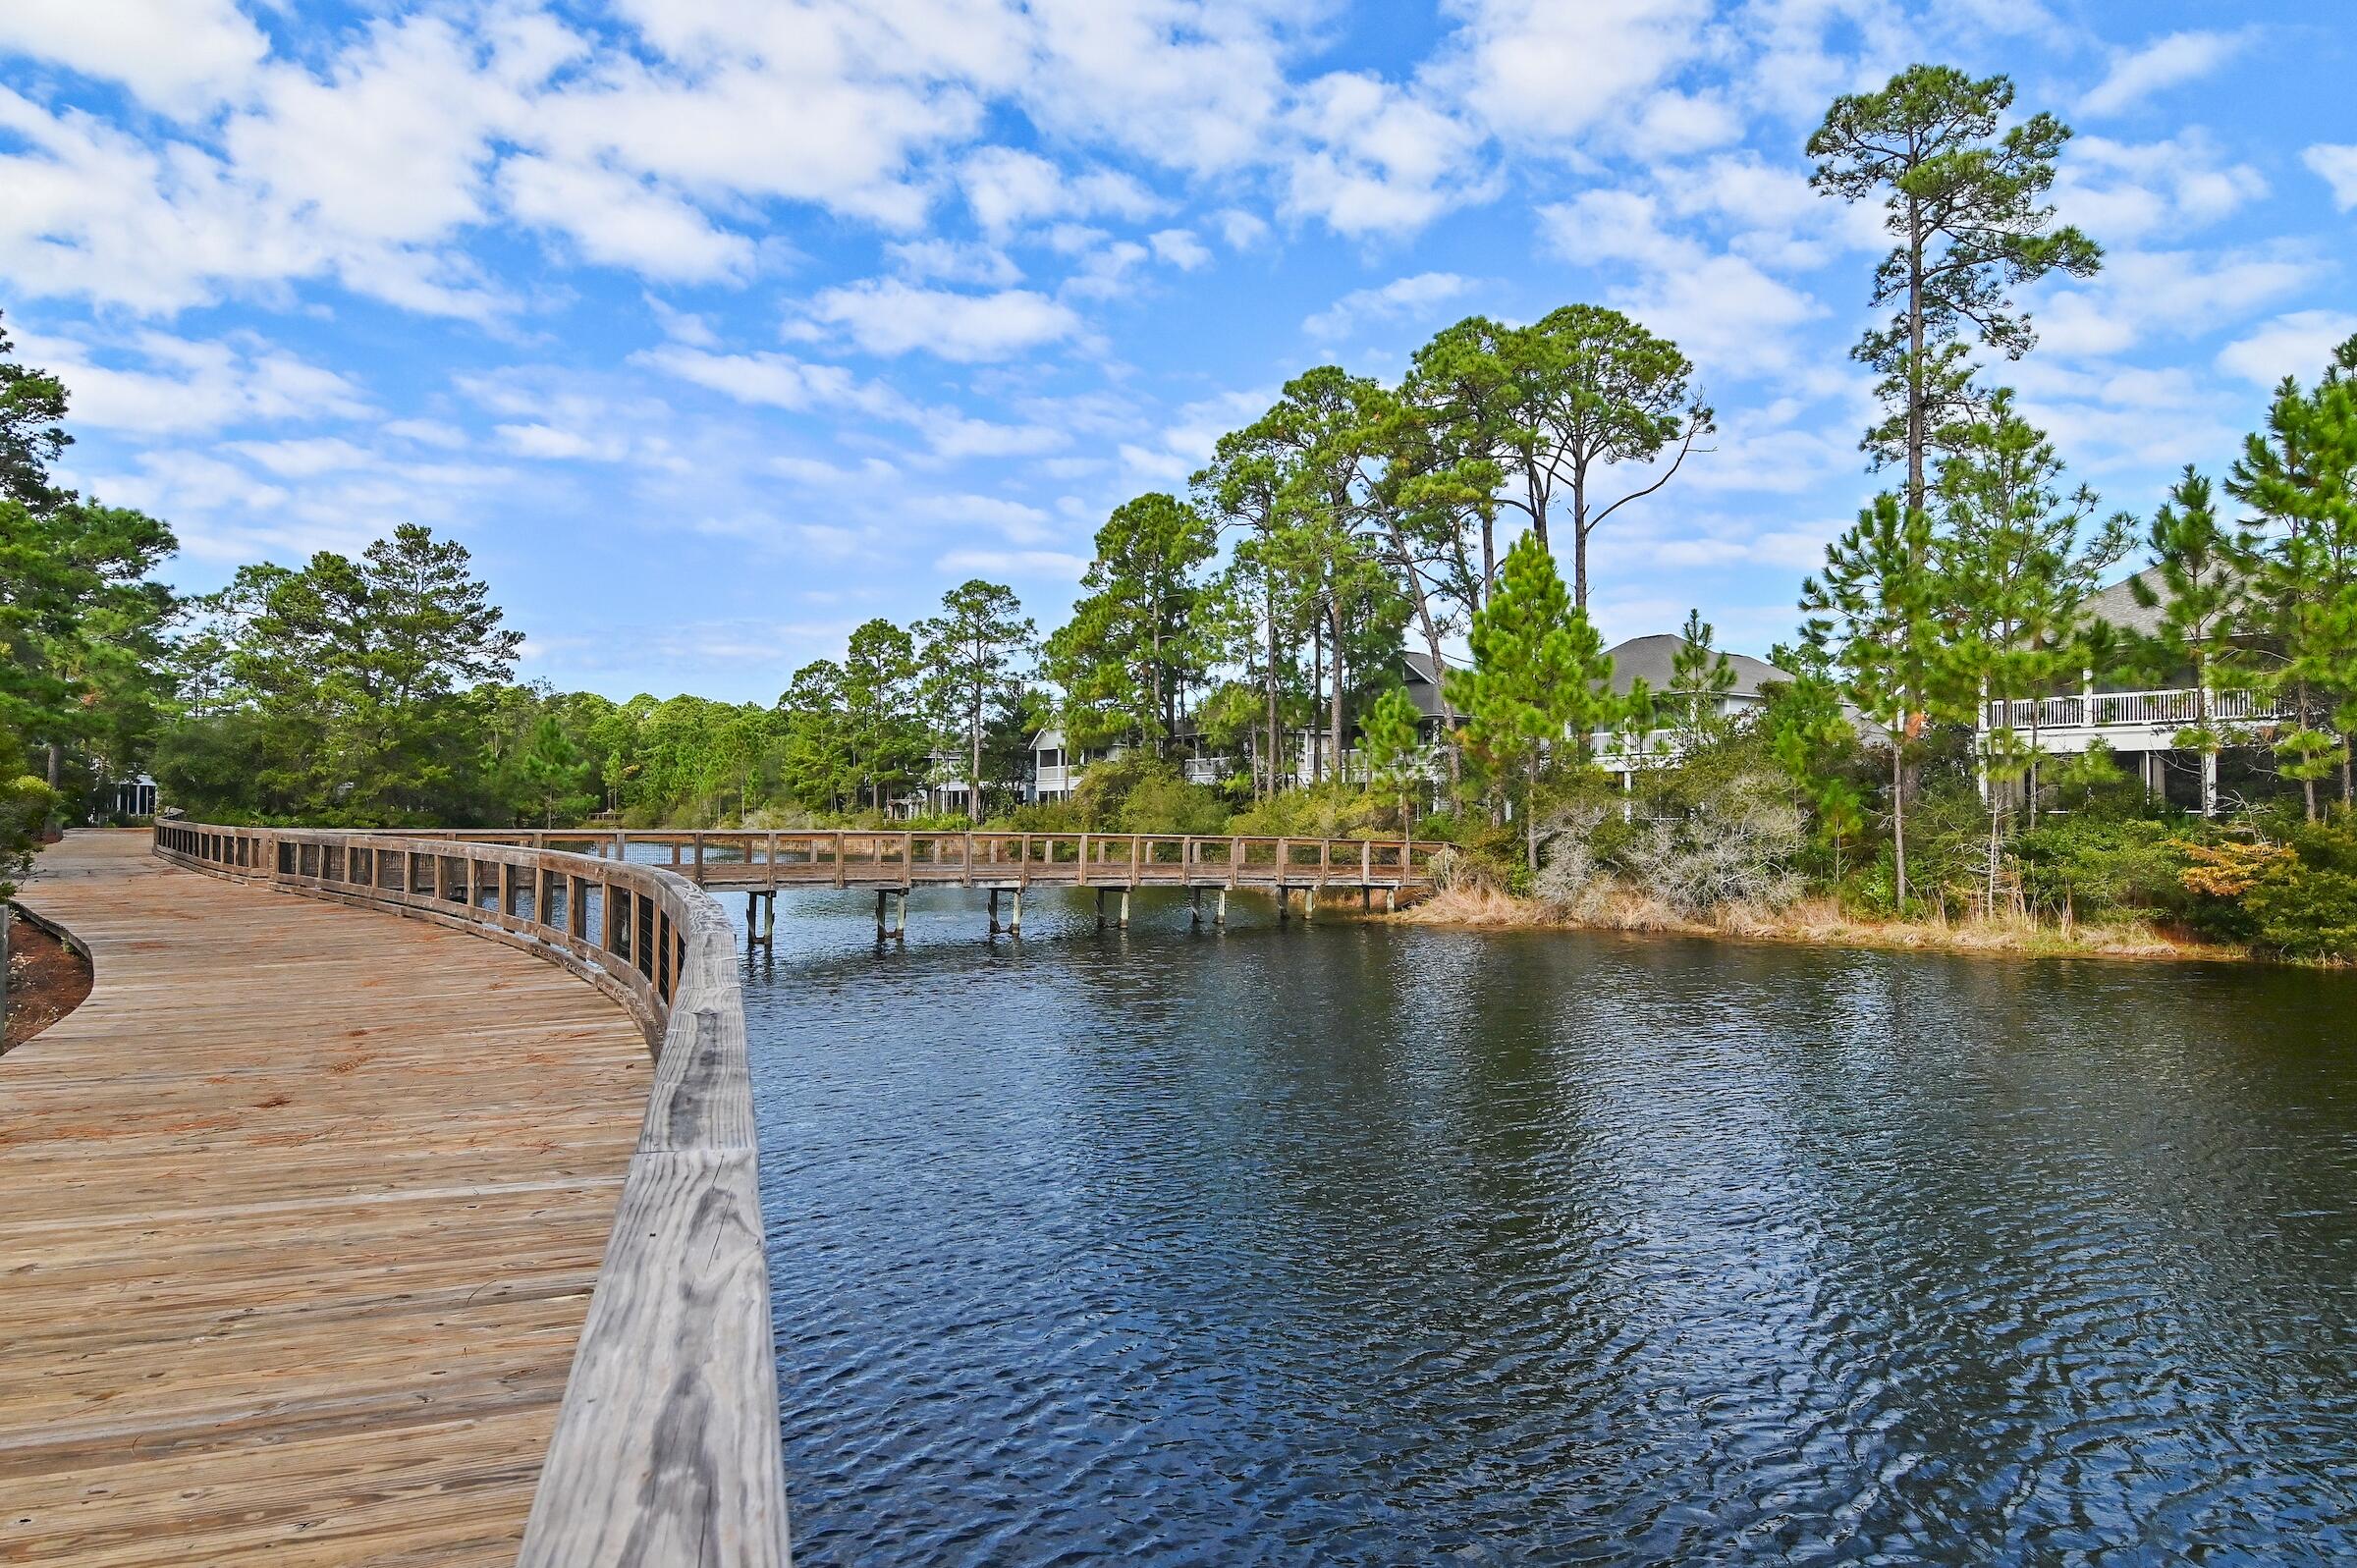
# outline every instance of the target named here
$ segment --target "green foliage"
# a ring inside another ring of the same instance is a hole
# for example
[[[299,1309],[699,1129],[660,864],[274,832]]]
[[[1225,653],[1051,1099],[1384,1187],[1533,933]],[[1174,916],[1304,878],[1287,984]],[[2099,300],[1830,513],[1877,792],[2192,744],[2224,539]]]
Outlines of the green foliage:
[[[2189,916],[2193,905],[2181,878],[2186,865],[2182,825],[2155,820],[2102,816],[2054,816],[2014,837],[2011,847],[2019,865],[2023,895],[2033,908],[2052,913],[2069,912],[2082,919],[2120,915],[2158,915],[2167,919]]]
[[[969,814],[975,822],[985,818],[985,754],[991,737],[993,702],[1019,685],[1020,666],[1037,637],[1033,622],[1021,616],[1019,601],[1009,587],[972,579],[943,595],[943,616],[919,622],[915,627],[925,668],[924,692],[939,742],[964,764],[959,775],[966,784]]]
[[[2242,906],[2252,919],[2254,938],[2263,946],[2288,957],[2344,959],[2357,957],[2357,873],[2329,866],[2313,866],[2302,860],[2263,877],[2243,897]]]
[[[1148,752],[1132,751],[1101,761],[1089,767],[1070,803],[1077,827],[1093,832],[1216,834],[1225,831],[1230,817],[1225,801],[1212,789],[1185,782],[1177,766]]]
[[[1665,705],[1677,728],[1681,747],[1691,749],[1708,743],[1726,733],[1727,726],[1719,711],[1725,698],[1736,683],[1736,676],[1727,655],[1715,646],[1715,628],[1701,618],[1699,608],[1691,609],[1679,633],[1680,641],[1673,658]]]
[[[1823,573],[1804,582],[1800,606],[1811,615],[1803,629],[1820,668],[1838,669],[1850,699],[1888,733],[1893,764],[1890,799],[1893,897],[1902,908],[1908,895],[1902,766],[1906,746],[1933,694],[1932,673],[1941,653],[1935,607],[1936,579],[1929,565],[1933,533],[1928,515],[1886,492],[1860,513],[1857,523],[1829,547]]]
[[[1497,590],[1474,619],[1469,636],[1473,665],[1448,675],[1449,699],[1466,716],[1461,733],[1468,751],[1513,799],[1525,824],[1527,868],[1537,868],[1537,825],[1542,793],[1568,757],[1582,757],[1589,734],[1610,717],[1615,705],[1609,691],[1612,665],[1584,612],[1572,607],[1552,557],[1534,534],[1525,534],[1507,555]]]
[[[1379,806],[1396,812],[1401,834],[1412,833],[1415,804],[1426,788],[1426,754],[1420,738],[1420,714],[1402,686],[1387,687],[1362,720],[1361,751],[1368,770],[1369,797]]]
[[[1837,97],[1807,144],[1816,189],[1850,201],[1879,200],[1893,246],[1875,270],[1869,304],[1893,312],[1855,346],[1852,356],[1876,371],[1886,415],[1866,435],[1864,447],[1880,462],[1899,462],[1907,468],[1905,506],[1927,508],[1926,454],[1951,445],[1973,403],[1969,347],[1973,342],[2016,359],[2035,342],[2028,323],[2004,292],[2056,271],[2083,278],[2099,269],[2102,250],[2075,228],[2053,226],[2054,209],[2045,203],[2069,128],[2048,113],[2007,123],[2015,89],[2007,77],[1972,78],[1950,67],[1915,65],[1893,77],[1882,90]]]
[[[32,848],[58,800],[39,776],[24,775],[11,779],[0,773],[0,901],[16,892],[16,880],[26,873]],[[0,730],[1,757],[18,749],[4,732]]]
[[[1066,693],[1062,727],[1076,747],[1130,739],[1160,748],[1177,728],[1181,692],[1200,676],[1209,655],[1198,614],[1205,591],[1201,573],[1217,548],[1212,526],[1197,510],[1167,494],[1150,493],[1118,507],[1096,536],[1096,555],[1083,580],[1084,593],[1068,623],[1049,638],[1046,654],[1046,673]]]

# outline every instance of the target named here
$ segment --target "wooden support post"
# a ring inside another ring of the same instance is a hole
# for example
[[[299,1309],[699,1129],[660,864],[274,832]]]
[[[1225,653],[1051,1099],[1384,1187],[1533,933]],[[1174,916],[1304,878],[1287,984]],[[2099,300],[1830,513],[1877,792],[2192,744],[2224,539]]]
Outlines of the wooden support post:
[[[1202,923],[1202,891],[1199,887],[1190,890],[1190,925],[1198,929]]]
[[[749,891],[746,895],[745,918],[747,953],[759,943],[759,930],[757,922],[758,900],[759,894]]]
[[[1102,887],[1095,891],[1095,929],[1101,933],[1106,928],[1105,898],[1107,892]]]
[[[698,886],[702,886],[705,878],[704,865],[704,835],[698,831],[693,839],[692,877]],[[675,847],[675,864],[677,859],[676,846]]]
[[[1131,891],[1125,888],[1120,892],[1118,927],[1124,931],[1128,928]]]
[[[1305,922],[1314,922],[1318,897],[1318,889],[1312,888],[1304,891],[1303,903],[1303,917]]]
[[[1394,913],[1397,909],[1397,898],[1398,891],[1395,887],[1385,889],[1386,896],[1386,913]]]
[[[1281,883],[1276,891],[1277,913],[1281,925],[1289,921],[1290,913],[1287,889]]]
[[[765,900],[764,931],[764,943],[766,947],[774,952],[774,934],[776,926],[776,892],[774,889],[767,893]]]
[[[897,915],[895,933],[896,939],[904,943],[907,926],[909,892],[904,889],[898,896]]]
[[[1023,890],[1019,885],[1014,892],[1012,905],[1012,919],[1009,929],[1009,934],[1019,939],[1022,915]]]
[[[887,913],[887,892],[879,889],[875,894],[875,915],[876,941],[880,945],[886,941],[888,936]]]
[[[999,890],[992,888],[988,893],[988,934],[994,937],[1000,932],[999,913]]]
[[[1227,922],[1227,911],[1229,889],[1221,888],[1216,892],[1214,921],[1215,929],[1224,929]]]
[[[1362,885],[1360,889],[1362,899],[1362,913],[1371,913],[1372,890],[1371,886]]]

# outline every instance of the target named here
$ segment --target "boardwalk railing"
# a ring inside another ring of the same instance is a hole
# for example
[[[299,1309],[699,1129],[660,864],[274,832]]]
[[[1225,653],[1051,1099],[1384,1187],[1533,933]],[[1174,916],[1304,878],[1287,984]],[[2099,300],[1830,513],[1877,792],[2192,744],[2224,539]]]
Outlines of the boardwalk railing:
[[[639,1021],[657,1057],[650,1099],[533,1502],[520,1562],[527,1568],[682,1564],[766,1568],[788,1562],[786,1501],[753,1116],[733,930],[713,898],[666,868],[473,838],[168,823],[155,828],[156,854],[180,866],[312,896],[427,919],[502,941],[557,962],[621,1000]]]
[[[1343,888],[1413,889],[1431,886],[1431,861],[1443,846],[1422,840],[1070,833],[729,830],[652,831],[552,830],[431,830],[431,838],[468,845],[499,845],[541,850],[574,849],[612,865],[633,850],[667,854],[667,868],[704,886],[766,889],[798,886],[903,890],[925,885],[984,888],[1155,886],[1277,890]],[[380,836],[397,842],[412,841],[406,833]]]

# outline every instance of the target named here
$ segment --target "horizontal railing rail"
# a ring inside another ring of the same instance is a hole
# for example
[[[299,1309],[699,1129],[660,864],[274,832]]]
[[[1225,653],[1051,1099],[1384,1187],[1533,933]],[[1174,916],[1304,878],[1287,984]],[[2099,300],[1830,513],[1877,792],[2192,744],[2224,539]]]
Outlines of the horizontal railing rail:
[[[2119,728],[2154,729],[2192,727],[2203,722],[2204,692],[2198,687],[2116,692],[2084,693],[2039,699],[1992,700],[1983,709],[1984,728],[2057,730]],[[2210,692],[2209,715],[2215,723],[2269,722],[2296,717],[2296,704],[2289,699],[2244,689],[2218,689]]]
[[[575,849],[605,864],[628,863],[630,851],[663,853],[661,866],[698,884],[738,887],[820,886],[904,889],[924,884],[983,887],[1074,886],[1300,888],[1359,887],[1412,889],[1430,886],[1433,860],[1444,846],[1424,840],[983,831],[526,829],[522,830],[424,830],[379,835],[397,842],[424,837],[471,845],[504,846],[542,852]]]
[[[173,864],[293,892],[430,920],[504,942],[558,963],[619,1000],[638,1021],[656,1057],[649,1102],[540,1477],[519,1563],[533,1568],[672,1564],[771,1568],[789,1561],[786,1499],[751,1095],[733,928],[713,897],[668,868],[466,835],[236,828],[174,821],[155,827],[155,853]]]

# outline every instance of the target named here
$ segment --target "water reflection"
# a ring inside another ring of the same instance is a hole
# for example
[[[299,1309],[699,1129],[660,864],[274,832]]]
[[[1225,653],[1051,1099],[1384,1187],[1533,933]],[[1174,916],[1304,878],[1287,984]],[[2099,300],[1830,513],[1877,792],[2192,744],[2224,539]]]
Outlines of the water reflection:
[[[747,966],[796,1551],[803,1563],[1039,1564],[1122,1554],[1141,1563],[2330,1561],[2357,1552],[2357,1070],[2347,979],[2274,971],[1996,961],[1580,937],[1275,926],[1263,901],[1237,898],[1231,932],[1192,931],[1178,897],[1141,895],[1131,932],[1096,934],[1085,895],[1033,895],[1023,944],[986,941],[980,896],[920,894],[904,949],[872,944],[872,907],[854,894],[782,894],[777,962]]]

